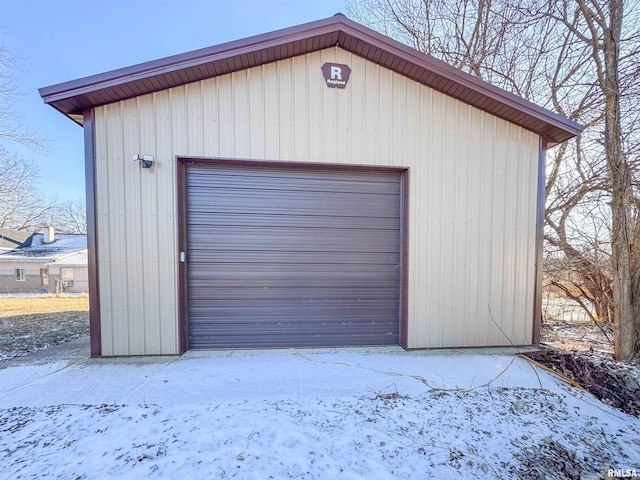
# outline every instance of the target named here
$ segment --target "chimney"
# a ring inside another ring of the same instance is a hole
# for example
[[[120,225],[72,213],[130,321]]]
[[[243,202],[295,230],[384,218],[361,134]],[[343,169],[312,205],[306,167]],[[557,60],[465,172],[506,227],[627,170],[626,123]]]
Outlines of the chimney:
[[[50,226],[49,226],[44,229],[44,236],[43,243],[46,244],[50,244],[54,242],[55,240],[55,234],[54,227]]]

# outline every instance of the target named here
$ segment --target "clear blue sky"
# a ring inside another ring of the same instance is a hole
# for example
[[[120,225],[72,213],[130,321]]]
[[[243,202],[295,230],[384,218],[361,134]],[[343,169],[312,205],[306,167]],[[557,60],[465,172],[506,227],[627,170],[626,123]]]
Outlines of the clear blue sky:
[[[0,42],[21,61],[13,75],[20,93],[16,101],[16,108],[22,122],[37,133],[51,141],[51,150],[45,153],[33,152],[16,144],[0,140],[0,144],[9,150],[34,159],[40,167],[42,195],[63,200],[84,198],[83,129],[41,101],[37,89],[42,87],[143,62],[327,17],[346,9],[344,0],[104,0],[0,0]]]

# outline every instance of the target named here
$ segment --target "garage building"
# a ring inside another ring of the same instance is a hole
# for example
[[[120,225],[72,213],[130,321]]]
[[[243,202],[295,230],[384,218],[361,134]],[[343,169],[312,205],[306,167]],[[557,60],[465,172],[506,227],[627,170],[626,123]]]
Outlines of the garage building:
[[[541,317],[541,266],[545,149],[578,135],[583,127],[338,15],[318,21],[40,89],[44,101],[84,127],[89,236],[91,346],[92,356],[178,354],[190,349],[386,345],[420,348],[537,344]]]

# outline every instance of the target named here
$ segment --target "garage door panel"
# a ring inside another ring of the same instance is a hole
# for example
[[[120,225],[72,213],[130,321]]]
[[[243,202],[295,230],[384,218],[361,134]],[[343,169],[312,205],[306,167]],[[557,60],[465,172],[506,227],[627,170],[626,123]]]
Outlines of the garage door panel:
[[[336,292],[334,287],[322,288],[290,288],[286,287],[274,289],[275,288],[248,288],[226,287],[224,288],[216,288],[215,294],[227,300],[242,302],[284,301],[296,298],[308,299],[309,303],[322,299],[323,300],[333,302],[338,302],[346,296],[359,298],[361,303],[366,303],[369,299],[379,298],[385,300],[393,299],[395,294],[391,289],[371,287],[363,288],[344,288],[344,293]],[[205,295],[213,289],[212,287],[205,287],[200,289],[196,288],[193,293],[196,299],[198,295]]]
[[[190,224],[194,234],[207,234],[210,230],[222,227],[255,227],[268,228],[279,227],[288,228],[292,227],[317,229],[334,228],[382,230],[388,229],[398,231],[400,224],[400,218],[380,217],[336,216],[306,215],[295,215],[291,213],[277,216],[272,214],[240,214],[198,211],[191,211],[189,217]]]
[[[214,198],[205,191],[200,197],[193,195],[192,202],[211,202],[193,211],[195,213],[205,213],[209,214],[228,213],[252,215],[257,214],[319,216],[355,217],[364,218],[396,218],[396,211],[390,203],[397,199],[397,196],[372,196],[341,194],[330,194],[334,198],[328,199],[328,194],[317,193],[312,197],[305,197],[303,192],[289,192],[285,194],[273,194],[269,195],[248,191],[249,193],[240,192],[236,195],[221,195]]]
[[[397,343],[396,339],[399,334],[392,332],[383,332],[343,334],[335,334],[319,335],[307,332],[301,335],[288,335],[285,328],[276,335],[252,335],[248,337],[244,334],[234,336],[224,335],[206,335],[202,334],[195,336],[190,341],[190,349],[230,348],[289,348],[300,343],[305,347],[333,347],[363,345],[393,345]]]
[[[232,312],[226,316],[224,311],[215,311],[216,315],[216,322],[211,322],[211,317],[204,314],[194,316],[191,325],[192,329],[201,328],[205,325],[209,328],[216,324],[220,326],[219,332],[224,334],[224,326],[231,323],[235,324],[246,330],[248,325],[251,325],[251,332],[253,332],[253,325],[258,324],[300,324],[311,325],[325,323],[345,324],[349,322],[335,322],[336,316],[341,315],[357,313],[346,309],[335,309],[324,311],[319,310],[315,311],[310,311],[304,318],[300,317],[299,312],[281,313],[276,309],[272,310],[268,309],[259,315],[247,308],[244,312]],[[390,323],[395,324],[395,322],[388,320],[393,317],[393,312],[386,311],[387,315],[383,315],[382,312],[374,312],[373,308],[369,308],[370,314],[366,319],[367,327],[374,324],[383,323]],[[352,324],[365,323],[364,319],[360,322],[357,320],[350,320]],[[238,321],[239,317],[243,319],[243,322]],[[240,313],[245,315],[240,317]],[[363,329],[362,324],[359,328]]]
[[[383,339],[387,339],[387,344],[392,344],[396,341],[398,334],[398,326],[396,322],[380,323],[369,325],[365,332],[360,325],[328,323],[324,324],[315,322],[311,324],[291,324],[285,323],[277,325],[267,324],[254,324],[251,333],[247,335],[245,327],[234,323],[224,324],[218,324],[213,327],[196,330],[193,335],[195,340],[191,344],[191,348],[209,348],[214,347],[237,348],[246,348],[248,341],[253,348],[269,347],[289,347],[301,342],[306,346],[314,346],[318,347],[329,346],[376,345]]]
[[[311,265],[333,265],[337,268],[352,264],[386,264],[398,266],[401,256],[396,252],[386,252],[382,253],[374,252],[331,252],[331,258],[326,257],[313,260],[307,251],[283,251],[279,250],[269,251],[243,251],[224,249],[220,248],[209,252],[205,255],[198,257],[194,257],[204,269],[209,270],[218,265],[230,264],[235,265],[252,264],[256,265],[269,264],[286,264],[294,266],[302,264]]]
[[[187,311],[190,348],[398,344],[399,339],[400,227],[400,176],[396,173],[294,169],[287,171],[267,168],[191,165],[187,169],[186,227],[187,231]]]
[[[278,323],[257,322],[253,324],[251,335],[259,336],[264,335],[271,335],[275,336],[284,335],[293,335],[297,336],[304,335],[322,335],[326,336],[331,335],[335,335],[337,331],[340,331],[340,335],[352,335],[362,333],[362,328],[360,324],[348,322],[316,322],[310,323],[299,322],[295,323],[282,322]],[[199,334],[220,336],[239,335],[246,334],[246,326],[234,322],[224,323],[220,322],[212,326],[210,323],[194,324],[194,331]],[[397,332],[397,324],[394,322],[379,322],[370,324],[367,334],[386,334]]]
[[[258,266],[247,264],[239,265],[212,265],[210,270],[200,269],[192,275],[192,288],[222,288],[226,287],[239,288],[265,288],[270,287],[299,288],[303,285],[309,285],[313,287],[327,287],[341,290],[351,286],[366,285],[367,288],[374,287],[387,287],[392,289],[396,288],[397,273],[393,264],[387,271],[382,271],[371,265],[351,265],[349,269],[336,269],[334,265],[296,265],[262,264]],[[309,282],[309,272],[313,272],[313,282]]]
[[[395,310],[399,307],[391,303],[380,305],[370,305],[368,301],[366,305],[347,305],[340,307],[333,304],[330,308],[326,307],[308,308],[303,318],[299,313],[300,305],[283,306],[279,305],[268,307],[261,306],[260,313],[250,306],[225,307],[217,305],[211,306],[205,302],[193,308],[190,320],[193,326],[198,323],[210,323],[213,317],[217,323],[237,323],[245,327],[249,324],[260,323],[305,323],[326,322],[335,323],[336,318],[347,316],[353,322],[357,322],[359,318],[366,322],[389,322],[389,318],[394,318]],[[243,322],[237,320],[242,318]]]
[[[218,169],[206,171],[201,170],[197,177],[192,177],[188,179],[187,187],[197,193],[198,188],[208,190],[218,188],[257,191],[255,190],[314,192],[336,192],[374,194],[398,194],[398,185],[394,177],[386,173],[377,174],[372,172],[365,173],[333,172],[325,171],[320,178],[317,171],[306,173],[302,171],[295,172],[273,169],[267,170],[227,169],[223,171]]]
[[[369,182],[356,179],[348,181],[336,181],[328,184],[325,180],[286,179],[279,181],[270,178],[266,178],[258,182],[247,183],[243,177],[234,177],[219,175],[190,181],[188,185],[195,195],[208,191],[215,191],[215,195],[237,194],[244,193],[252,194],[258,192],[263,195],[280,194],[288,192],[313,196],[317,193],[323,194],[327,193],[352,195],[357,194],[373,196],[382,195],[398,195],[397,184],[394,182]]]
[[[273,232],[263,232],[259,235],[252,235],[248,233],[236,234],[232,233],[212,235],[209,239],[204,237],[194,241],[188,252],[190,262],[202,260],[206,260],[209,251],[214,251],[218,248],[227,248],[228,242],[233,242],[237,251],[298,251],[309,252],[309,258],[313,259],[316,255],[325,255],[335,253],[356,252],[360,250],[365,250],[377,253],[394,253],[394,232],[385,232],[368,235],[354,242],[352,235],[327,232],[310,235],[306,232],[300,232],[286,236],[277,230]],[[324,257],[330,262],[330,257]]]

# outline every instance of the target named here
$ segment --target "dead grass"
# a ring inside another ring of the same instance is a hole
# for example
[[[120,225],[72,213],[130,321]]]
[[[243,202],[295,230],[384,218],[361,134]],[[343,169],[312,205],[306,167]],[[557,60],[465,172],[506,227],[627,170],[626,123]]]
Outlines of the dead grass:
[[[0,297],[0,361],[13,358],[77,338],[89,335],[88,296],[63,297],[45,296],[43,297]]]
[[[89,312],[89,300],[87,295],[81,296],[61,296],[7,297],[0,298],[0,318],[22,315],[35,314],[44,314],[62,312]]]

